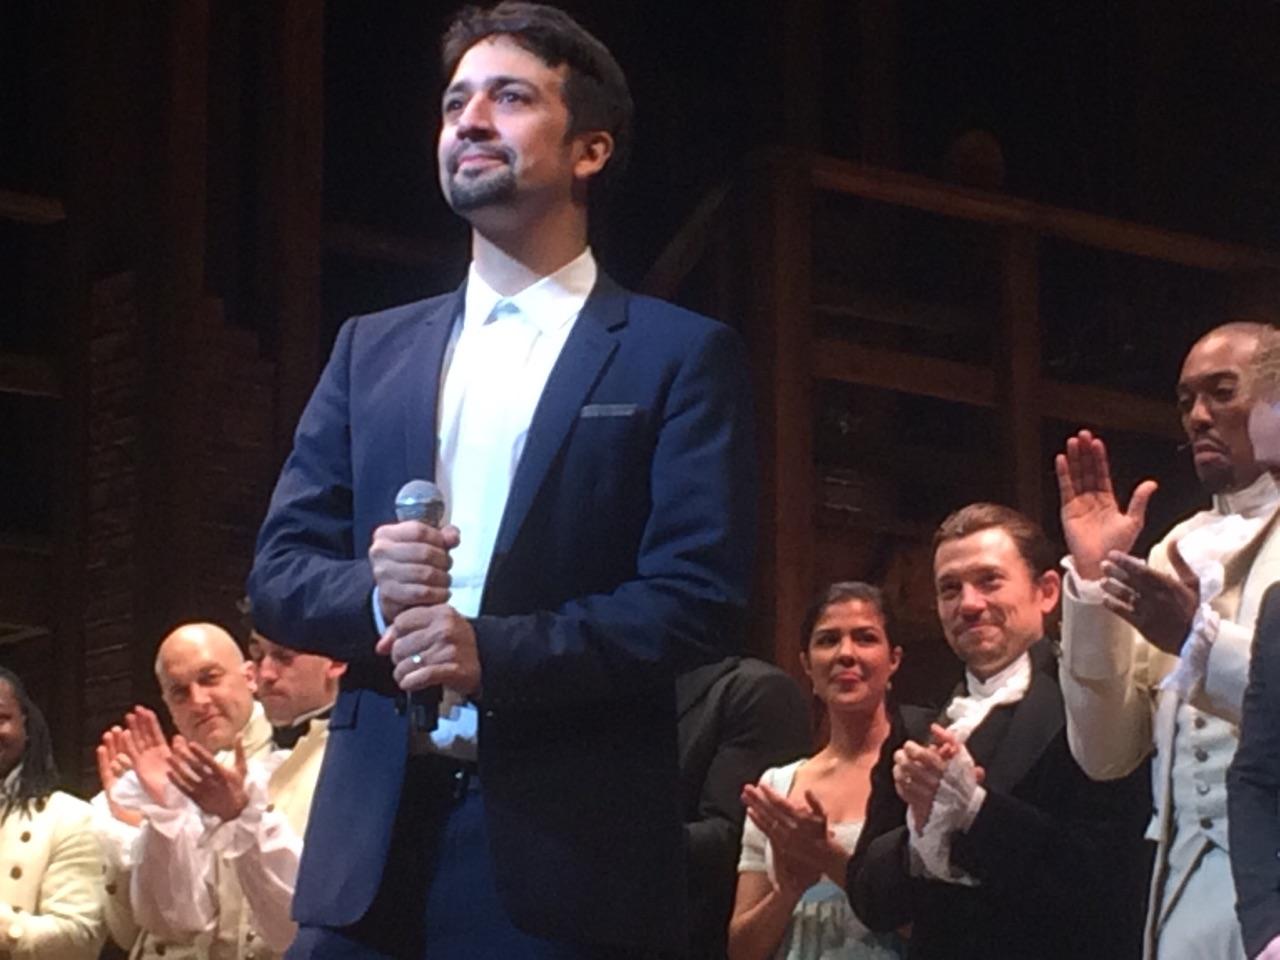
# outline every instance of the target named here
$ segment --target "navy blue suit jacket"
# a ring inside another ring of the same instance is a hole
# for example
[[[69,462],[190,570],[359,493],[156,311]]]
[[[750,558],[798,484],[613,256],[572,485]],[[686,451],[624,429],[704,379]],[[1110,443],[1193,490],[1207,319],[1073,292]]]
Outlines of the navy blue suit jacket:
[[[1255,631],[1249,680],[1244,699],[1240,732],[1240,742],[1228,774],[1230,855],[1237,896],[1237,912],[1248,957],[1257,956],[1280,932],[1280,655],[1280,585],[1271,585],[1264,595]]]
[[[518,926],[541,937],[681,950],[685,942],[685,903],[672,677],[678,671],[726,653],[740,628],[750,572],[756,488],[747,371],[740,339],[723,325],[665,303],[628,293],[602,275],[574,327],[536,409],[505,510],[475,627],[482,669],[479,757],[493,858],[503,903]],[[443,351],[463,300],[458,292],[347,321],[301,419],[260,535],[249,589],[259,629],[280,642],[350,662],[332,717],[328,753],[312,809],[294,911],[302,923],[344,927],[366,913],[380,882],[403,778],[408,727],[386,659],[375,656],[368,549],[374,528],[394,519],[393,498],[406,479],[434,476],[438,383]]]

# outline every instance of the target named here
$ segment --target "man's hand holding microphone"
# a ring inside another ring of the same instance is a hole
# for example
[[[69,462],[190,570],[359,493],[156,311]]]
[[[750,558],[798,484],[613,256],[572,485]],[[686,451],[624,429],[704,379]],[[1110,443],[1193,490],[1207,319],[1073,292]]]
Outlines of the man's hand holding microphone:
[[[479,693],[481,677],[475,633],[469,621],[449,605],[451,551],[460,541],[459,530],[451,525],[440,526],[445,504],[435,484],[415,479],[406,484],[396,497],[397,522],[376,528],[369,552],[381,615],[388,627],[375,645],[378,654],[391,656],[394,678],[401,689],[411,692],[446,686],[469,698]]]

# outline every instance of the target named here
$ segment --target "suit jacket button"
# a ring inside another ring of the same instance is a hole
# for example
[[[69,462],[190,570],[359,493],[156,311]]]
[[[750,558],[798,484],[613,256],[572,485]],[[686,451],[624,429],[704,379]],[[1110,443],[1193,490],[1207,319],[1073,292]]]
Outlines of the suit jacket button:
[[[1200,826],[1204,829],[1210,829],[1214,826],[1214,821],[1210,818],[1206,817],[1199,820]]]
[[[29,842],[31,838],[31,833],[28,831],[24,831],[20,837],[21,842]]]
[[[116,883],[108,883],[105,888],[108,895],[114,896],[118,889]]]
[[[21,866],[15,866],[10,870],[10,875],[12,879],[16,880],[21,878],[23,872]]]
[[[1208,758],[1208,754],[1206,750],[1202,748],[1197,748],[1194,753],[1194,757],[1199,762],[1205,762]]]

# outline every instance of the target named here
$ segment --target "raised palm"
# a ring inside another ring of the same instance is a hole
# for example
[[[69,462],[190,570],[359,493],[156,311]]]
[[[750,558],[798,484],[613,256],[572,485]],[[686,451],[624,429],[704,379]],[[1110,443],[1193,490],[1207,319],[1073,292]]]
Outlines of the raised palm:
[[[147,708],[138,706],[126,716],[125,746],[140,785],[156,804],[162,804],[169,781],[169,759],[171,752],[156,714]]]
[[[1142,481],[1134,491],[1127,508],[1122,509],[1114,494],[1105,444],[1085,429],[1076,436],[1068,439],[1065,452],[1056,456],[1055,463],[1061,502],[1061,519],[1065,538],[1078,574],[1087,579],[1098,579],[1101,575],[1101,563],[1109,551],[1130,552],[1143,527],[1147,505],[1158,486],[1153,480]]]

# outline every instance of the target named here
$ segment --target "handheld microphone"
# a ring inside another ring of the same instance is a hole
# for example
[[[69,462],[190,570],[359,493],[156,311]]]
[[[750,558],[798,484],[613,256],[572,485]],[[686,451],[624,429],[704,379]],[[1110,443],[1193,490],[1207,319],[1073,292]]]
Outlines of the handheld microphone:
[[[445,503],[442,493],[434,483],[420,479],[409,480],[402,486],[395,498],[395,512],[398,521],[419,521],[438,530],[443,519],[445,508]],[[435,686],[415,694],[405,693],[412,728],[417,732],[429,733],[436,728],[442,692],[441,687]]]
[[[445,504],[442,493],[434,483],[416,478],[404,484],[397,494],[395,500],[395,512],[398,521],[418,520],[438,529],[443,519]]]

